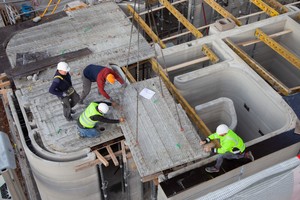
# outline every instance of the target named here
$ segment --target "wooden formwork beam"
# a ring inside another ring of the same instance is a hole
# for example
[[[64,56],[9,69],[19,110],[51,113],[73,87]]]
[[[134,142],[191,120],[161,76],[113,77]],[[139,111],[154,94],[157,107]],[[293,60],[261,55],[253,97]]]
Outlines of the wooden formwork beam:
[[[137,81],[135,79],[126,67],[121,67],[126,76],[129,80],[131,83],[135,83]]]
[[[280,93],[285,95],[289,95],[291,92],[291,90],[287,87],[280,81],[272,75],[266,70],[258,63],[253,59],[245,52],[240,48],[233,42],[229,39],[225,39],[226,44],[238,55],[253,69]]]
[[[116,156],[111,148],[111,146],[106,146],[106,148],[115,166],[119,166],[119,163],[116,157]]]
[[[268,15],[272,17],[274,16],[278,16],[280,13],[278,12],[273,8],[266,3],[261,0],[249,0],[258,7]]]
[[[209,5],[216,11],[225,18],[229,18],[233,20],[236,24],[236,25],[241,26],[242,24],[242,22],[235,17],[220,5],[216,2],[213,0],[203,0]]]
[[[208,56],[212,63],[216,63],[219,62],[220,59],[219,58],[206,44],[203,44],[202,47],[202,52],[207,56]]]
[[[196,125],[202,133],[206,136],[210,135],[211,132],[205,124],[200,118],[195,111],[185,99],[178,91],[176,87],[170,81],[166,75],[164,71],[157,61],[153,58],[149,60],[152,65],[153,70],[158,74],[160,75],[166,86],[171,92],[179,102],[188,115]]]
[[[279,1],[275,0],[264,0],[264,2],[265,2],[270,6],[276,10],[280,13],[283,14],[288,12],[289,11],[288,8],[281,4]]]
[[[102,165],[107,166],[109,165],[108,161],[112,159],[114,163],[117,167],[118,160],[115,158],[118,156],[122,156],[124,161],[124,156],[126,161],[127,158],[129,158],[129,154],[126,154],[126,150],[129,148],[125,145],[124,140],[122,140],[121,141],[112,144],[116,144],[120,142],[121,142],[121,145],[122,149],[118,151],[114,152],[112,150],[110,146],[111,145],[108,145],[102,148],[106,148],[109,154],[104,156],[99,153],[98,150],[100,149],[96,149],[92,151],[94,152],[97,158],[98,159],[91,161],[89,161],[85,163],[75,166],[75,171],[78,171],[86,169],[97,165],[98,164],[104,164]]]
[[[168,0],[159,0],[180,22],[197,38],[199,38],[203,37],[202,33],[192,24],[173,6]]]
[[[128,4],[127,6],[128,10],[133,16],[133,17],[137,22],[143,29],[147,34],[154,42],[159,44],[161,48],[166,48],[166,46],[160,39],[152,30],[139,15],[134,9],[133,7]]]
[[[296,55],[291,52],[287,49],[271,38],[265,33],[260,29],[258,27],[255,32],[255,36],[271,48],[284,58],[294,66],[300,69],[300,58]]]
[[[211,59],[207,56],[203,57],[193,60],[183,63],[181,63],[177,65],[175,65],[164,70],[164,71],[169,72],[177,70],[191,65],[203,62],[210,60]]]
[[[109,167],[109,164],[107,160],[97,151],[99,150],[94,150],[93,153],[95,153],[95,154],[98,159],[103,165],[107,167],[108,165]]]
[[[243,46],[243,47],[247,46],[261,42],[263,42],[259,39],[255,39],[255,40],[246,41],[244,42],[236,43],[236,45]],[[279,32],[269,35],[267,35],[271,38],[273,38],[281,36],[292,32],[292,30],[290,29],[289,29]]]

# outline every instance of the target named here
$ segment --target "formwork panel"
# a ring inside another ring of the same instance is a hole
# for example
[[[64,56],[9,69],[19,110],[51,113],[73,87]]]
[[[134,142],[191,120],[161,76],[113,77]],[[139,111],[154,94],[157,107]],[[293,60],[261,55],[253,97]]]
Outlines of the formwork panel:
[[[280,81],[289,88],[297,87],[300,86],[300,66],[296,66],[292,64],[281,55],[279,54],[263,42],[260,42],[245,46],[239,44],[244,42],[253,40],[257,39],[255,36],[255,29],[248,31],[232,36],[230,36],[229,39],[239,46],[243,50],[253,59],[258,63],[272,75]],[[290,32],[273,38],[276,42],[285,48],[299,58],[300,58],[300,41],[299,37],[300,31],[300,25],[290,18],[286,18],[285,20],[281,20],[259,28],[268,35],[270,35],[285,31],[292,31]]]

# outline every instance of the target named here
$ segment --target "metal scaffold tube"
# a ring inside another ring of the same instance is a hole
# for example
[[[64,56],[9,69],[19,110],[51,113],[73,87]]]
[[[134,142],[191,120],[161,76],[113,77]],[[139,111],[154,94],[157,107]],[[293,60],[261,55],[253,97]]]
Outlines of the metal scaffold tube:
[[[99,172],[100,170],[101,185],[101,191],[102,189],[104,199],[106,200],[108,195],[107,194],[107,189],[106,191],[107,187],[107,183],[104,178],[103,167],[102,169],[102,164],[98,164]]]

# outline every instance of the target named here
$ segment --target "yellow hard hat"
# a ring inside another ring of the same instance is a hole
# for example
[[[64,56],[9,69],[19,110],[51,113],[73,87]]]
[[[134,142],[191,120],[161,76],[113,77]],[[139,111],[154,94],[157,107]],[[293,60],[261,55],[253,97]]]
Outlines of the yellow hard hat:
[[[106,79],[110,84],[114,84],[115,82],[115,78],[113,74],[108,74],[106,78]]]

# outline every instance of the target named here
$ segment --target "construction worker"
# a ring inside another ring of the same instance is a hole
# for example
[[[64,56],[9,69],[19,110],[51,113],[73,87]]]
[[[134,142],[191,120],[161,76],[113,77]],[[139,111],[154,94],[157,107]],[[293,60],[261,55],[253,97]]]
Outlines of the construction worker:
[[[106,81],[107,82],[111,84],[114,84],[116,80],[122,84],[124,84],[124,82],[120,76],[113,70],[103,66],[90,64],[83,71],[82,75],[83,89],[81,96],[80,102],[78,103],[82,104],[84,100],[89,93],[91,88],[91,83],[93,82],[97,82],[99,93],[112,102],[114,102],[113,101],[109,95],[108,95],[104,89]]]
[[[123,122],[126,120],[125,119],[121,117],[120,119],[109,119],[104,117],[104,116],[109,110],[109,106],[113,106],[113,107],[117,106],[116,103],[113,103],[101,101],[99,102],[91,102],[87,108],[85,110],[80,116],[77,122],[78,126],[78,130],[80,134],[81,137],[86,137],[90,138],[92,137],[96,137],[100,135],[100,133],[96,126],[98,122],[111,123],[118,123]],[[103,128],[100,128],[100,132],[101,130]]]
[[[80,99],[80,97],[73,87],[72,88],[72,83],[70,74],[69,73],[70,69],[69,65],[65,62],[59,62],[57,65],[57,70],[55,74],[53,79],[52,84],[49,89],[50,93],[57,96],[60,100],[63,106],[63,113],[65,118],[69,121],[73,119],[71,115],[72,114],[76,112],[71,109],[71,108],[75,106]]]
[[[200,144],[203,145],[207,143],[211,142],[211,140],[218,139],[220,140],[220,148],[213,148],[208,145],[204,147],[204,151],[209,152],[215,153],[219,154],[215,166],[210,167],[206,167],[205,170],[210,173],[220,172],[219,171],[224,159],[237,159],[246,158],[250,159],[254,162],[254,158],[251,152],[252,151],[249,151],[245,153],[245,145],[242,139],[233,131],[229,129],[227,125],[223,124],[222,124],[217,127],[216,132],[208,136],[204,141],[200,141]]]

